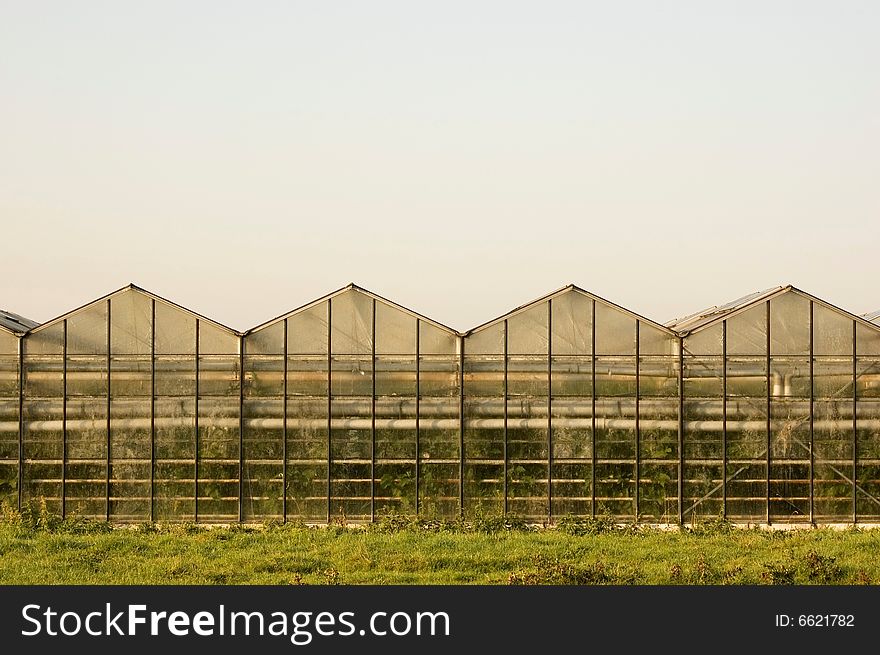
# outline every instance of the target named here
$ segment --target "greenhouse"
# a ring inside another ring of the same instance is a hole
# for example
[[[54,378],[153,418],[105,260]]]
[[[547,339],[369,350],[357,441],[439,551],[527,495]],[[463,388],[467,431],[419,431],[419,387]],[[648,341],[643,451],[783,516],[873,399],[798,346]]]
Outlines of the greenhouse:
[[[58,515],[95,517],[112,521],[284,522],[372,521],[388,512],[441,518],[512,514],[540,524],[568,515],[612,515],[619,520],[677,524],[720,515],[741,523],[880,523],[880,312],[856,316],[791,286],[777,287],[661,325],[571,284],[467,332],[459,332],[352,284],[243,333],[131,285],[41,325],[9,312],[0,312],[0,499],[16,508],[39,502]]]

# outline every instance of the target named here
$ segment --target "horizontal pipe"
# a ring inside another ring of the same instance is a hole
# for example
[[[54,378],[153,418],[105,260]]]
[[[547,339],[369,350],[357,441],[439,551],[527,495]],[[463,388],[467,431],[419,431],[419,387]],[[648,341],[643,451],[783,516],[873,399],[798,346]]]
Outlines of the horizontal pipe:
[[[596,417],[596,429],[636,430],[636,418],[616,418]],[[378,429],[416,430],[416,418],[377,418],[374,423]],[[371,418],[332,418],[331,429],[354,429],[369,430],[373,424]],[[66,423],[68,431],[106,430],[106,419],[68,419]],[[751,420],[727,420],[727,431],[765,431],[767,423],[765,419]],[[246,429],[283,429],[283,417],[270,418],[246,418],[242,421]],[[720,420],[684,421],[685,430],[691,432],[722,432],[724,423]],[[508,429],[546,429],[547,418],[508,418]],[[61,432],[63,424],[62,419],[30,421],[26,423],[27,432]],[[465,427],[475,429],[504,429],[504,418],[465,418]],[[419,418],[419,426],[424,429],[455,430],[459,424],[457,418],[433,419]],[[327,424],[327,418],[302,418],[288,417],[288,428],[324,429]],[[587,430],[592,424],[592,418],[553,418],[554,429],[574,428]],[[638,422],[641,429],[677,430],[678,419],[642,419]],[[111,419],[111,426],[120,429],[149,429],[150,418]],[[194,428],[192,418],[157,418],[153,421],[156,428]],[[851,420],[841,419],[814,420],[815,430],[851,430]],[[211,419],[210,426],[216,428],[237,429],[240,421],[236,418]],[[776,419],[771,421],[771,428],[776,431],[802,424],[803,419]],[[859,429],[880,430],[880,419],[859,419]],[[4,422],[0,424],[0,432],[17,432],[17,423]]]

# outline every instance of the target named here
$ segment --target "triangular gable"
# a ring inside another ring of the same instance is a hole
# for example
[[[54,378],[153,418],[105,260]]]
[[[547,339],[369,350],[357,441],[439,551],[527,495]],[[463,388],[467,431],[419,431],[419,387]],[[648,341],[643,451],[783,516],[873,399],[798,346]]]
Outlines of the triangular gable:
[[[243,334],[248,335],[271,326],[302,312],[306,311],[344,293],[351,291],[356,291],[409,315],[416,319],[427,323],[437,328],[453,335],[460,336],[460,332],[401,305],[352,283],[346,286],[296,308],[247,330]]]
[[[28,333],[35,333],[55,325],[64,320],[70,318],[80,312],[100,303],[129,291],[133,291],[167,305],[199,320],[206,322],[215,327],[232,335],[241,336],[242,333],[196,312],[137,286],[132,283],[58,316],[29,330]]]
[[[684,337],[707,329],[763,303],[788,293],[794,293],[860,324],[876,330],[880,330],[880,325],[871,322],[863,316],[858,316],[831,303],[790,285],[777,287],[763,292],[758,292],[724,305],[712,308],[716,311],[708,310],[704,313],[698,313],[667,323],[678,335]]]
[[[623,307],[583,289],[573,283],[559,289],[518,307],[496,318],[468,330],[463,336],[467,336],[495,325],[531,309],[537,305],[570,292],[576,292],[625,314],[634,319],[646,324],[672,336],[678,336],[674,331],[663,325]]]

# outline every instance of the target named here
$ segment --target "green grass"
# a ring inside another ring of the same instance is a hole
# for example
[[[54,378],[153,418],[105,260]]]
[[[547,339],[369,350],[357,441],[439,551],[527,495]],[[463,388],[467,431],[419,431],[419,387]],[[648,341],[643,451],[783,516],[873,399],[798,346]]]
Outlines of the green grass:
[[[867,584],[880,583],[880,530],[842,530],[820,529],[778,531],[734,529],[720,521],[690,529],[663,531],[615,525],[607,520],[565,520],[558,529],[532,529],[516,519],[463,522],[418,521],[393,516],[368,527],[307,527],[301,525],[205,528],[188,525],[147,525],[113,529],[103,523],[80,520],[61,521],[47,515],[22,515],[7,510],[0,524],[0,584]]]

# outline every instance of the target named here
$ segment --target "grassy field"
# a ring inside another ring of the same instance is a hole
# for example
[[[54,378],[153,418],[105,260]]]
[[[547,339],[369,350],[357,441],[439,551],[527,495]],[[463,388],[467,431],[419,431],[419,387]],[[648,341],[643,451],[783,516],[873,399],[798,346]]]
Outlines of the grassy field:
[[[813,529],[785,531],[733,529],[721,520],[683,530],[656,530],[615,525],[612,521],[564,519],[557,529],[534,529],[515,519],[462,522],[415,521],[392,516],[368,527],[307,527],[301,525],[205,528],[190,525],[113,527],[103,523],[6,512],[0,524],[0,584],[875,584],[880,583],[880,530],[847,530]]]

